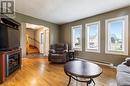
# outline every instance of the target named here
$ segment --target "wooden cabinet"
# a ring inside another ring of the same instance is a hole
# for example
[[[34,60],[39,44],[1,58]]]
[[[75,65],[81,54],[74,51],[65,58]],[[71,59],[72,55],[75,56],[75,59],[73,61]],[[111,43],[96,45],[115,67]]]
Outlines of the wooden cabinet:
[[[0,52],[0,82],[1,84],[4,80],[5,81],[6,78],[16,70],[21,68],[21,49],[17,49],[9,51],[4,51]]]
[[[5,55],[2,51],[0,54],[0,83],[2,83],[5,79],[5,72],[6,74],[5,69],[5,65],[6,67],[5,62],[5,57],[6,53]]]

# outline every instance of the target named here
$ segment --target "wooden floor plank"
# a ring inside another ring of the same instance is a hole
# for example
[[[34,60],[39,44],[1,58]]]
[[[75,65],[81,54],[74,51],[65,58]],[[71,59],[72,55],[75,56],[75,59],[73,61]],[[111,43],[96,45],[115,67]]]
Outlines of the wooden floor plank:
[[[8,78],[7,79],[3,84],[0,84],[0,86],[67,86],[68,80],[68,78],[65,74],[63,68],[63,64],[50,64],[47,59],[48,58],[31,58],[27,59],[23,59],[22,63],[23,65],[21,69],[22,70],[19,70],[14,73]],[[99,77],[95,79],[96,85],[97,86],[116,86],[116,81],[115,79],[116,73],[115,69],[112,69],[106,66],[100,65],[103,69],[103,74]],[[87,85],[83,83],[79,83],[73,80],[72,81],[70,86],[85,86]]]

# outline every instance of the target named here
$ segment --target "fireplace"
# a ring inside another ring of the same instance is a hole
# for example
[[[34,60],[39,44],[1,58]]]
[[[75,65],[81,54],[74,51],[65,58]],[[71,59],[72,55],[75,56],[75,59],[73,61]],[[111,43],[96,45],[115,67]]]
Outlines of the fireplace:
[[[5,56],[7,56],[6,59],[6,77],[7,77],[17,69],[20,67],[20,56],[21,58],[20,54],[21,56],[20,52],[12,52],[14,53],[9,53]]]
[[[21,49],[13,49],[15,50],[5,51],[1,51],[0,54],[0,83],[1,83],[6,80],[6,78],[10,75],[15,71],[16,71],[16,70],[21,68]]]

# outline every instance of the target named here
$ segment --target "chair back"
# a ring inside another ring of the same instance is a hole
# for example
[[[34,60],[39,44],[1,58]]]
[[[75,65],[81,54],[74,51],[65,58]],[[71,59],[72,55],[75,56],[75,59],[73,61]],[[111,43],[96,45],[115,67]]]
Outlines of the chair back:
[[[58,43],[60,44],[55,44],[51,45],[51,47],[50,48],[55,50],[56,51],[61,51],[68,50],[68,44]]]

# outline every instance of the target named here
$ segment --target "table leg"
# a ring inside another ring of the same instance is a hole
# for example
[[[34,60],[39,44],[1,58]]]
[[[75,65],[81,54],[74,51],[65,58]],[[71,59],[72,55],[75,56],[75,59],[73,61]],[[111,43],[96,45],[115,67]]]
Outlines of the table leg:
[[[95,84],[94,80],[93,80],[91,77],[89,81],[87,81],[87,86],[93,82],[94,84],[93,86],[95,86]]]
[[[89,85],[87,82],[87,86]]]
[[[95,86],[95,84],[94,80],[92,78],[88,81],[87,82],[87,86],[93,82],[94,84],[93,86]]]
[[[69,86],[71,81],[71,76],[69,76],[69,81],[67,86]]]
[[[95,86],[95,83],[93,79],[91,79],[94,84],[94,86]]]
[[[87,86],[90,84],[91,84],[91,78],[88,82],[87,80]]]

